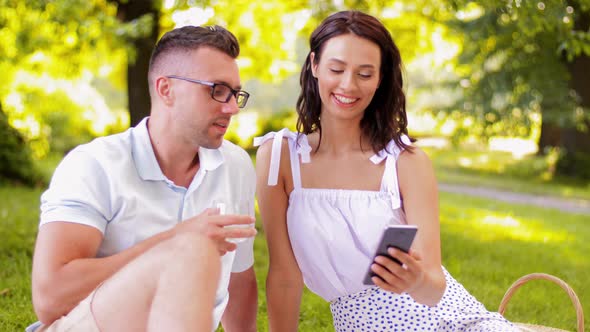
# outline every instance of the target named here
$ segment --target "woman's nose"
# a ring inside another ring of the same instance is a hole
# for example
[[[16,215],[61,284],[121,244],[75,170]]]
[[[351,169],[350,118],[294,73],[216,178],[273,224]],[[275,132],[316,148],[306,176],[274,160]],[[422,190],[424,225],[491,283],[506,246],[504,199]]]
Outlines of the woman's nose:
[[[350,90],[356,88],[356,81],[354,73],[350,72],[344,72],[342,76],[341,77],[340,83],[340,87],[344,89],[346,92],[346,90]]]

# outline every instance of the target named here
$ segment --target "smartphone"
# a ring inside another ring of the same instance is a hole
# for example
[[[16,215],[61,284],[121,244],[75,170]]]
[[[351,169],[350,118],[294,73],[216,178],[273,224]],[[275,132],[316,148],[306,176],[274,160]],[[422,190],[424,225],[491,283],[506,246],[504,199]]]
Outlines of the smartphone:
[[[417,232],[417,225],[394,225],[387,227],[382,236],[373,259],[377,256],[386,256],[397,262],[398,264],[402,264],[398,260],[390,256],[387,252],[388,248],[393,247],[403,251],[407,253],[411,246]],[[370,268],[370,265],[362,284],[369,285],[373,285],[371,278],[376,275]],[[371,261],[371,265],[375,262]]]

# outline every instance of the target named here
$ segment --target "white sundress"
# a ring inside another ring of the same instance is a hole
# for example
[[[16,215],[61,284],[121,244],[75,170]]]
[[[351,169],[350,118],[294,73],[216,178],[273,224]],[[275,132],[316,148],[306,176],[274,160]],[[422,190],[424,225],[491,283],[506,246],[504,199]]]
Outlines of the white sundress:
[[[301,187],[300,165],[299,160],[304,163],[311,162],[310,157],[311,148],[305,136],[284,129],[255,139],[254,145],[258,146],[268,140],[273,140],[268,185],[277,185],[282,140],[287,137],[294,188],[290,194],[287,212],[287,226],[292,249],[308,289],[330,302],[334,327],[337,332],[391,331],[520,331],[496,312],[490,312],[443,268],[447,284],[442,298],[436,306],[430,307],[416,302],[407,293],[399,294],[389,292],[375,286],[363,285],[362,280],[371,263],[382,232],[389,225],[407,223],[403,212],[397,179],[396,162],[401,150],[392,140],[384,150],[369,159],[375,164],[386,162],[380,191],[305,188]],[[409,138],[403,136],[404,143],[410,144]]]

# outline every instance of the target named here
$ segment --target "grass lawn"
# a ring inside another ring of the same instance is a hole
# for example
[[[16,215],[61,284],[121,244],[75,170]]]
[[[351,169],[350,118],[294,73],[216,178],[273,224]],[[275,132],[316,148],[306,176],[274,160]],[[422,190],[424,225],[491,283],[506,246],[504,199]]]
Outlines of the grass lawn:
[[[31,261],[35,237],[37,230],[39,203],[39,196],[42,190],[17,187],[8,187],[2,186],[0,190],[0,325],[0,331],[23,331],[26,326],[34,320],[31,302],[30,288]]]
[[[488,309],[496,310],[505,291],[518,278],[526,274],[537,272],[549,273],[559,277],[572,286],[580,299],[584,308],[590,308],[590,261],[586,258],[590,250],[590,243],[586,240],[590,233],[590,216],[563,213],[556,210],[534,208],[530,206],[509,204],[483,199],[444,193],[441,197],[441,236],[443,251],[443,264],[473,295],[485,304]],[[536,323],[571,330],[576,329],[575,310],[566,293],[557,286],[546,281],[534,281],[520,289],[511,300],[506,313],[508,320]],[[588,326],[589,321],[587,317],[584,325]]]
[[[441,213],[443,252],[443,263],[453,276],[490,309],[496,310],[502,296],[511,283],[524,274],[535,272],[546,272],[562,278],[574,288],[585,308],[590,308],[590,262],[586,257],[590,250],[590,217],[525,206],[516,205],[458,195],[441,194]],[[30,300],[30,280],[31,256],[37,227],[39,196],[42,190],[2,186],[0,190],[0,302],[0,331],[21,331],[35,319]],[[535,322],[571,330],[575,330],[575,312],[565,293],[555,285],[541,280],[525,286],[516,293],[507,310],[507,318],[517,321]],[[328,304],[306,291],[302,305],[300,331],[333,331]],[[259,331],[267,331],[264,291],[264,282],[268,260],[263,235],[259,234],[255,243],[256,269],[259,285]],[[586,318],[586,325],[590,327],[590,322]]]
[[[450,148],[440,149],[425,147],[424,150],[428,153],[434,164],[438,181],[448,183],[490,187],[517,192],[558,196],[558,197],[590,200],[590,181],[583,181],[557,177],[553,177],[553,166],[550,157],[544,157],[532,155],[525,156],[521,159],[514,158],[512,154],[507,152],[491,151],[474,148],[464,148],[458,149]]]

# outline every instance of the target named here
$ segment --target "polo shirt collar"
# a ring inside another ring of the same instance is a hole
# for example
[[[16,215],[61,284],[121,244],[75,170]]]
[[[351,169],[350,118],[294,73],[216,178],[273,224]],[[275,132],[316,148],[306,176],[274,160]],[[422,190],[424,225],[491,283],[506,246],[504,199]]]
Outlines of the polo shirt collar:
[[[209,149],[201,147],[199,149],[199,158],[201,170],[202,169],[206,171],[210,171],[214,170],[223,164],[224,162],[223,154],[221,152],[221,147],[217,149]],[[225,140],[221,145],[225,144]]]
[[[141,122],[131,129],[131,136],[132,154],[139,176],[144,180],[166,180],[165,176],[162,172],[156,158],[150,138],[147,125],[149,117],[145,117]],[[199,151],[200,170],[211,171],[223,164],[224,159],[220,149],[207,149],[200,146]]]

